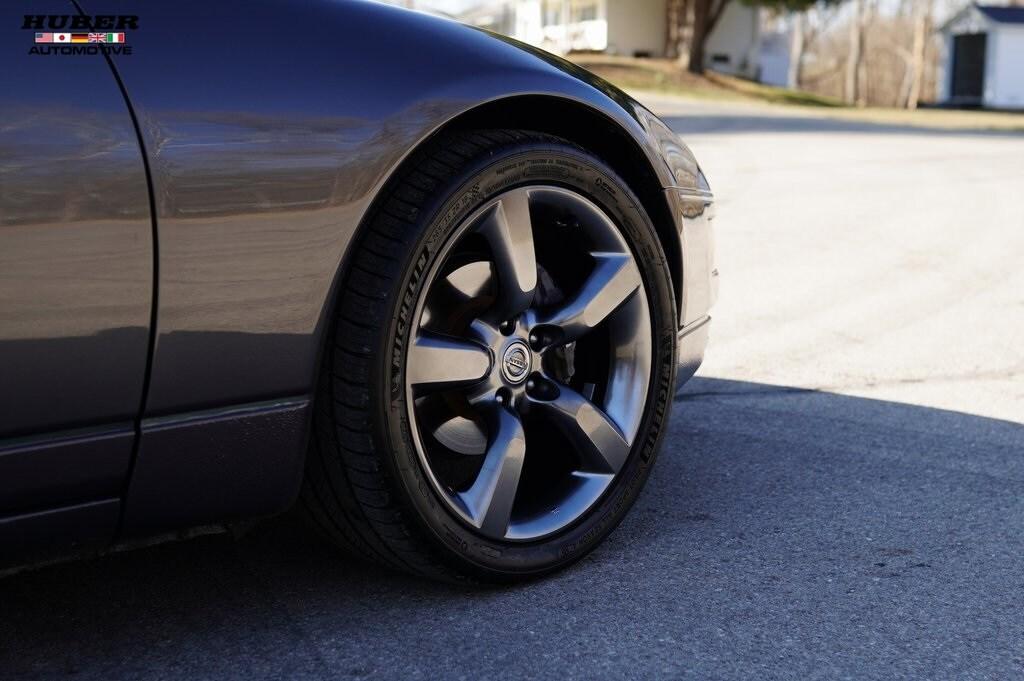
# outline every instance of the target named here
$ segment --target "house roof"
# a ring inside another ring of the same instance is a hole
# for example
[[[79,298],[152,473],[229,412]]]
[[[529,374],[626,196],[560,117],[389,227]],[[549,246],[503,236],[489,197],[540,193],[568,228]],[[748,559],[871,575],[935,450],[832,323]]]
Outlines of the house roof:
[[[1024,24],[1024,7],[976,5],[977,9],[989,19],[997,23],[1001,23]]]

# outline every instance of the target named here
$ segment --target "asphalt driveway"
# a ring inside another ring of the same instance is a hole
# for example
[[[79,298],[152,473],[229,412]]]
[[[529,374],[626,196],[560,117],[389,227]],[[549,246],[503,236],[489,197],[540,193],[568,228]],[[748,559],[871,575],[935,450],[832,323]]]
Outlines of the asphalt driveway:
[[[907,130],[797,116],[788,111],[657,99],[652,102],[694,148],[720,200],[717,221],[722,290],[706,365],[679,397],[660,463],[635,509],[605,545],[575,568],[542,582],[511,589],[464,589],[427,583],[348,562],[308,535],[288,517],[265,524],[240,539],[219,535],[54,566],[0,579],[0,677],[23,678],[577,678],[1008,678],[1024,676],[1024,220],[1024,137]]]

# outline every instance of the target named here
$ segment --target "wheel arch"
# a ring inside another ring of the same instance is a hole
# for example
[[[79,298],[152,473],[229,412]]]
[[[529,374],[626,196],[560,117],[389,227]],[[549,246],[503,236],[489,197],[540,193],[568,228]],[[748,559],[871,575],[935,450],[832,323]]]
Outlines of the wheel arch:
[[[416,141],[388,171],[375,188],[373,199],[366,208],[342,257],[322,307],[317,333],[318,345],[314,367],[320,367],[330,327],[329,319],[337,304],[339,289],[349,264],[352,247],[375,214],[378,207],[411,164],[415,163],[421,150],[439,136],[450,132],[490,128],[526,129],[561,137],[593,152],[619,174],[637,196],[652,222],[668,263],[676,302],[677,324],[683,323],[679,313],[684,283],[682,238],[665,191],[665,180],[653,164],[651,155],[661,156],[661,151],[653,141],[643,141],[614,118],[597,107],[564,95],[550,94],[514,94],[481,102],[452,116]]]

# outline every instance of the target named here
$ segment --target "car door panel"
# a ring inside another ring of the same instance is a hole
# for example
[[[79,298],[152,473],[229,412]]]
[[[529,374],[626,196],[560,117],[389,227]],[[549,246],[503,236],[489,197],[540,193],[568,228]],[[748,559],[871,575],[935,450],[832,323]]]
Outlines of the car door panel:
[[[120,495],[127,474],[146,374],[153,293],[153,249],[148,182],[135,128],[116,79],[102,55],[31,54],[35,31],[21,29],[24,13],[75,14],[71,2],[35,2],[30,5],[6,3],[0,13],[4,39],[0,44],[0,80],[4,93],[0,106],[0,515],[33,512]],[[86,515],[95,520],[95,508]]]

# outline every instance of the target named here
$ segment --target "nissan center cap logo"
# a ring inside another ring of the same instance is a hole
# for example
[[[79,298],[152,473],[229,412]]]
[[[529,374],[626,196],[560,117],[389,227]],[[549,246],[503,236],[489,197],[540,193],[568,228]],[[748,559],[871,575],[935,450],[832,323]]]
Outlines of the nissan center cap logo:
[[[131,46],[126,44],[127,31],[138,29],[139,19],[138,15],[24,15],[22,29],[34,31],[34,43],[29,50],[29,54],[58,54],[62,55],[81,54],[132,54]]]
[[[529,371],[531,360],[530,352],[527,346],[522,341],[518,341],[508,346],[503,355],[501,370],[508,382],[517,383],[523,380]]]

